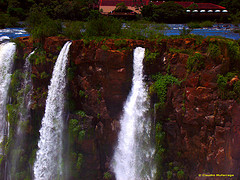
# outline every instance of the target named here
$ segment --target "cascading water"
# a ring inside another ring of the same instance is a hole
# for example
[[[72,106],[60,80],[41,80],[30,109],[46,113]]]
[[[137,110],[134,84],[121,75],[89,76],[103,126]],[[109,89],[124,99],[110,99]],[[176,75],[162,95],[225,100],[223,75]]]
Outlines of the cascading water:
[[[33,50],[28,56],[25,61],[25,63],[23,69],[23,80],[21,84],[21,90],[18,91],[19,96],[17,101],[21,102],[20,103],[19,110],[19,119],[17,123],[16,132],[14,136],[14,144],[12,149],[10,153],[10,166],[9,164],[10,177],[7,179],[15,179],[15,178],[11,176],[16,175],[19,170],[21,165],[23,165],[18,162],[21,158],[21,153],[22,155],[25,150],[24,146],[25,144],[25,133],[28,121],[31,117],[30,113],[31,99],[32,90],[31,71],[31,65],[29,61],[29,59],[34,52]]]
[[[155,151],[150,137],[151,131],[151,120],[149,112],[150,103],[149,103],[147,94],[147,89],[145,84],[143,81],[143,61],[144,57],[145,49],[138,46],[134,51],[133,80],[132,88],[130,93],[124,106],[124,111],[122,116],[120,120],[121,128],[118,140],[118,144],[115,150],[114,156],[112,162],[112,167],[115,174],[117,180],[147,180],[154,179],[154,175],[156,170],[153,160]]]
[[[8,94],[8,91],[11,79],[11,70],[12,72],[14,54],[16,50],[16,46],[15,43],[9,42],[8,43],[4,43],[0,44],[0,144],[2,143],[5,135],[7,135],[7,123],[5,117],[6,119],[6,106]],[[3,154],[2,150],[0,147],[0,154]]]
[[[47,96],[45,112],[44,116],[42,120],[42,126],[40,130],[40,139],[38,143],[39,150],[37,151],[36,160],[34,164],[34,178],[37,180],[41,180],[62,179],[62,152],[63,146],[62,139],[64,119],[64,108],[65,98],[66,76],[66,69],[68,56],[68,52],[71,44],[71,42],[67,42],[62,49],[55,64],[51,81],[48,92],[48,96]]]

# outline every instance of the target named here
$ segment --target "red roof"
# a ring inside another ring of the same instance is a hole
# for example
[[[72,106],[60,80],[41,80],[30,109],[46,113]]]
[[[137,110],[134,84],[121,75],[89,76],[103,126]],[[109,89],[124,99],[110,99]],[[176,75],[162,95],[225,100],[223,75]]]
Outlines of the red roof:
[[[126,6],[147,5],[150,3],[154,3],[155,5],[159,5],[165,2],[163,1],[158,1],[142,0],[100,0],[99,5],[102,6],[116,6],[116,4],[124,2]],[[217,9],[222,10],[227,8],[214,4],[210,3],[194,3],[198,5],[197,9],[211,9],[215,10]],[[185,8],[187,8],[195,2],[174,2],[181,5]]]
[[[226,8],[215,4],[209,3],[195,3],[198,5],[198,9],[211,9],[215,10],[218,9],[219,10],[226,9]]]
[[[124,2],[126,6],[130,6],[143,5],[147,5],[149,1],[150,0],[142,0],[144,1],[138,0],[134,0],[136,1],[130,0],[100,0],[100,4],[98,5],[103,6],[115,6],[119,3],[120,3]]]
[[[178,3],[178,4],[183,6],[185,8],[189,7],[192,3],[193,5],[193,2],[176,2],[174,3]]]

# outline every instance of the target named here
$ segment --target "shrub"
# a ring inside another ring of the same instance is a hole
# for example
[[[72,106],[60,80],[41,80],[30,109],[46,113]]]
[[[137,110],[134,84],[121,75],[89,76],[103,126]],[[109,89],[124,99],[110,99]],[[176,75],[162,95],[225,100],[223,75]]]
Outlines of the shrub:
[[[155,52],[156,53],[152,53],[147,49],[145,53],[145,61],[149,63],[151,63],[155,60],[158,55],[159,57],[159,53]]]
[[[208,56],[212,59],[215,60],[221,55],[221,51],[218,45],[213,43],[210,43],[207,51]]]
[[[184,179],[184,172],[185,171],[181,170],[177,172],[177,178],[181,180],[182,179]]]
[[[163,165],[164,155],[165,149],[163,147],[165,135],[165,132],[163,132],[162,127],[162,126],[159,122],[156,124],[155,131],[155,137],[156,151],[156,155],[155,153],[156,158],[157,170],[156,177],[157,175],[156,179],[160,179],[161,175],[162,177],[163,169]]]
[[[30,9],[30,13],[28,19],[27,18],[28,27],[27,25],[27,30],[31,35],[33,38],[34,39],[40,39],[41,43],[43,43],[45,37],[54,36],[54,35],[58,35],[62,30],[61,22],[60,21],[56,21],[49,18],[45,10],[35,6]]]
[[[87,3],[86,5],[86,1],[82,1],[76,0],[78,1],[73,0],[75,1],[66,1],[62,3],[55,7],[54,6],[54,10],[55,14],[54,13],[55,18],[58,18],[72,20],[86,20],[89,15],[89,9]]]
[[[84,22],[78,21],[73,21],[65,23],[65,28],[63,29],[63,33],[65,36],[70,38],[71,39],[75,40],[77,39],[81,39],[83,35],[84,30],[85,26],[84,28]]]
[[[173,175],[172,171],[167,171],[167,179],[170,180],[171,179]]]
[[[171,75],[166,74],[168,75],[156,74],[158,75],[152,76],[154,77],[152,78],[156,80],[150,88],[151,89],[155,92],[156,92],[159,100],[159,105],[162,106],[164,105],[162,104],[164,104],[167,92],[167,86],[170,84],[175,84],[173,83],[179,84],[180,84],[180,83],[177,78]],[[152,93],[151,90],[150,93]]]
[[[201,23],[201,27],[213,27],[214,23],[215,22],[209,21],[205,21]]]
[[[191,28],[187,29],[184,27],[182,27],[184,28],[179,30],[180,34],[180,36],[185,36],[189,35],[192,31],[192,29]]]
[[[233,68],[239,68],[240,66],[240,49],[239,44],[235,41],[228,41],[227,46],[228,52],[229,58],[230,56],[230,61],[232,62]]]
[[[112,175],[108,172],[106,172],[105,171],[104,176],[103,178],[107,180],[108,180],[112,179]]]
[[[9,16],[9,14],[0,13],[0,28],[10,27],[14,27],[18,26],[18,23],[16,23],[20,20],[16,17]]]
[[[77,161],[76,166],[78,171],[80,171],[83,161],[83,155],[80,153],[78,153]]]
[[[81,90],[79,91],[79,95],[81,98],[85,96],[85,92]]]
[[[187,23],[188,27],[192,29],[201,28],[201,26],[199,22],[189,22],[191,23]]]
[[[166,23],[173,22],[180,22],[184,20],[185,14],[185,9],[180,5],[172,1],[168,1],[163,3],[158,6],[155,5],[150,3],[149,5],[145,6],[143,6],[141,10],[143,17],[146,17],[157,22],[168,22]]]
[[[235,82],[233,82],[230,86],[230,80],[236,76],[238,76],[238,73],[230,72],[224,76],[219,74],[218,76],[217,83],[219,91],[219,94],[222,99],[237,99],[239,102],[240,94],[240,82],[239,80]]]
[[[116,19],[112,17],[109,17],[103,16],[96,19],[93,19],[88,22],[87,21],[86,28],[86,33],[84,33],[88,36],[111,36],[118,35],[120,34],[122,25],[120,20]]]
[[[76,114],[80,116],[82,118],[86,117],[86,113],[85,112],[80,110],[80,112],[79,110]]]
[[[193,71],[194,72],[198,70],[199,70],[204,67],[204,63],[203,59],[204,59],[202,55],[199,53],[197,52],[193,55],[189,56],[188,60],[187,61],[187,68],[189,72]]]
[[[40,78],[43,79],[48,78],[50,76],[45,72],[43,72],[40,74]]]

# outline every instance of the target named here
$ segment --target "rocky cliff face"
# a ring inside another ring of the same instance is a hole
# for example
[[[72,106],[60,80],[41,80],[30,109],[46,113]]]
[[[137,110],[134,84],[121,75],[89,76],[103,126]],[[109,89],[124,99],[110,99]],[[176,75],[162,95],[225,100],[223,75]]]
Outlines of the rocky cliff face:
[[[169,162],[184,169],[184,176],[190,179],[202,179],[197,175],[202,173],[221,174],[232,174],[236,177],[240,176],[238,168],[240,161],[240,105],[236,102],[240,99],[229,98],[224,100],[220,96],[217,82],[218,74],[224,74],[232,68],[229,54],[221,49],[221,56],[213,58],[207,53],[209,44],[212,40],[205,40],[200,44],[194,39],[177,39],[173,40],[163,40],[159,42],[128,40],[107,40],[99,42],[87,42],[83,40],[73,41],[71,46],[68,67],[68,103],[69,110],[68,121],[69,127],[74,120],[78,120],[75,126],[79,126],[77,133],[84,132],[84,137],[80,138],[74,134],[70,135],[72,139],[70,151],[82,155],[81,167],[73,167],[75,175],[70,176],[71,180],[78,177],[82,179],[102,179],[105,172],[110,171],[109,166],[119,130],[119,117],[121,116],[122,108],[131,87],[133,50],[137,46],[145,47],[151,53],[157,53],[153,60],[145,62],[146,80],[150,86],[153,82],[151,75],[159,72],[164,74],[168,72],[182,81],[181,85],[170,86],[167,91],[165,108],[158,111],[156,115],[156,120],[162,123],[165,134],[165,145],[166,151],[163,163],[166,171],[163,176],[169,171]],[[43,48],[45,60],[39,62],[33,61],[32,73],[34,89],[32,110],[32,114],[39,118],[31,120],[31,130],[37,132],[43,115],[47,90],[55,60],[62,46],[68,39],[57,37],[46,38]],[[22,56],[33,50],[33,44],[29,38],[19,38],[18,56]],[[197,52],[202,56],[201,66],[192,65],[196,68],[189,71],[188,58]],[[153,93],[152,98],[152,105],[159,100]],[[73,162],[79,163],[79,159],[72,155]],[[233,88],[229,80],[228,88]],[[178,177],[173,173],[173,179]],[[238,81],[236,76],[234,83]]]

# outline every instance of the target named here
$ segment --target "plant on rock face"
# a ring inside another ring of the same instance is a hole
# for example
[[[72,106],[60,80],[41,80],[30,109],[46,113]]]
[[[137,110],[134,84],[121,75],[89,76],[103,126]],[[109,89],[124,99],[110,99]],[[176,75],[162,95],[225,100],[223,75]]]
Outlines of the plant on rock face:
[[[159,57],[159,53],[155,52],[156,53],[152,53],[147,49],[145,53],[145,61],[149,63],[151,63],[155,60],[158,55]]]
[[[207,53],[210,58],[214,60],[218,58],[221,54],[221,51],[218,45],[214,43],[210,43],[208,48]]]
[[[190,73],[192,71],[195,72],[198,70],[199,70],[204,67],[204,57],[198,52],[197,51],[194,55],[190,56],[189,57],[187,61],[187,68]]]
[[[230,56],[230,61],[231,61],[234,68],[238,68],[240,65],[240,47],[238,43],[234,41],[228,41],[227,45],[228,53],[229,58]]]
[[[155,153],[156,159],[157,167],[157,171],[156,175],[158,179],[159,178],[162,176],[163,170],[163,166],[164,154],[165,150],[163,146],[164,142],[165,134],[162,129],[162,125],[158,122],[156,125],[155,132],[155,137],[156,151],[156,155]]]
[[[171,75],[165,74],[167,75],[158,74],[153,76],[153,79],[156,80],[153,84],[154,85],[150,86],[150,93],[155,92],[157,93],[159,101],[159,105],[162,106],[164,103],[166,98],[167,90],[167,86],[170,84],[174,84],[174,83],[179,85],[180,83],[177,78]]]
[[[112,179],[112,175],[108,172],[106,172],[105,171],[104,176],[103,178],[106,180],[108,180]]]
[[[236,99],[238,102],[240,99],[240,80],[238,80],[238,78],[239,74],[237,73],[230,72],[225,75],[218,75],[217,83],[220,97],[223,99]]]
[[[184,172],[185,171],[181,170],[177,172],[177,177],[179,180],[184,179]]]

